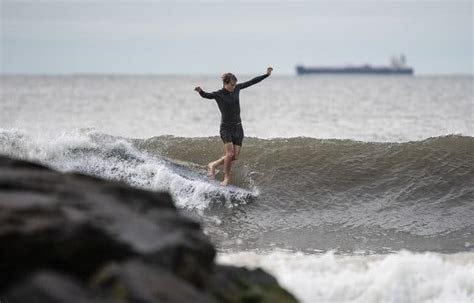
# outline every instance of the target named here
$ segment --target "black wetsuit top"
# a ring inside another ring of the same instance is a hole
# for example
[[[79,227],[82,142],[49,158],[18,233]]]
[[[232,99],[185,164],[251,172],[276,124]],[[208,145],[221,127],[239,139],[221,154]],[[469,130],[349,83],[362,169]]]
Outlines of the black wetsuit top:
[[[221,126],[230,125],[235,125],[241,123],[240,112],[240,105],[239,96],[240,90],[246,88],[259,82],[268,77],[270,75],[264,74],[242,83],[238,83],[232,93],[223,88],[217,91],[210,93],[205,92],[201,90],[199,93],[202,97],[209,99],[215,99],[218,105],[219,109],[221,113]]]

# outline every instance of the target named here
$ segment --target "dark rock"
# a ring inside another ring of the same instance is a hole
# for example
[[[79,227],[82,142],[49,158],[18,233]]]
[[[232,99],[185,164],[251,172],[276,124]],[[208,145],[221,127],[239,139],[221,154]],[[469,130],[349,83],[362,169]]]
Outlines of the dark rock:
[[[92,295],[90,302],[113,300],[121,302],[297,302],[294,298],[278,286],[276,280],[261,270],[250,270],[214,265],[215,250],[197,222],[180,214],[168,193],[159,193],[132,188],[125,184],[74,173],[60,173],[41,165],[0,156],[0,274],[0,300],[6,295],[15,302],[33,302],[25,299],[32,293],[42,298],[51,298],[51,302],[81,302]],[[66,299],[61,291],[55,292],[53,285],[61,289],[70,289],[77,299]],[[97,291],[103,292],[109,299],[96,296]],[[49,272],[37,275],[38,270]]]
[[[158,302],[182,302],[205,303],[213,303],[217,301],[209,295],[204,293],[188,283],[184,282],[176,276],[158,266],[151,266],[138,260],[131,260],[122,265],[114,263],[106,266],[98,272],[92,280],[91,284],[93,288],[108,292],[110,296],[118,301],[127,302],[147,303]]]
[[[2,302],[9,303],[63,303],[112,303],[113,301],[99,294],[85,288],[76,281],[70,277],[50,272],[41,272],[34,275],[26,281],[15,287],[2,298]]]
[[[9,248],[0,250],[0,273],[13,278],[0,282],[0,290],[10,282],[38,268],[49,268],[59,270],[86,279],[105,261],[118,260],[138,255],[150,262],[160,264],[200,287],[210,270],[216,252],[197,223],[178,214],[169,194],[153,192],[131,188],[125,184],[78,174],[65,174],[50,170],[40,165],[0,157],[0,245]]]
[[[215,273],[211,279],[210,288],[213,294],[221,302],[238,303],[242,302],[271,303],[296,302],[296,299],[287,291],[280,287],[276,279],[259,268],[252,270],[242,268],[227,266],[216,266]]]

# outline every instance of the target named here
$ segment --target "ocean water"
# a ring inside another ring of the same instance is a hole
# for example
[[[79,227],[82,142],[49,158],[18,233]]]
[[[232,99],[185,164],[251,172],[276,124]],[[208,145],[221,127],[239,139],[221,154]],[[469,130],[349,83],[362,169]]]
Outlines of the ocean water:
[[[266,269],[303,302],[474,302],[474,78],[469,76],[370,77],[366,76],[273,76],[241,92],[241,113],[246,136],[240,157],[232,166],[232,183],[246,191],[225,190],[206,178],[206,164],[222,155],[223,149],[218,133],[220,116],[215,101],[201,98],[192,88],[199,85],[208,92],[222,87],[218,76],[145,76],[70,75],[66,76],[0,76],[0,154],[37,161],[62,171],[77,171],[105,178],[122,181],[139,188],[170,191],[182,213],[200,220],[206,233],[219,250],[218,262]],[[241,82],[257,75],[237,75]]]

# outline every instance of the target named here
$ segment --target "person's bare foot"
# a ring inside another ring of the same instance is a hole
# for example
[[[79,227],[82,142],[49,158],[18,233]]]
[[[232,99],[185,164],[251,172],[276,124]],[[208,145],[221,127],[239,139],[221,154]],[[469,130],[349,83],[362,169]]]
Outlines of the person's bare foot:
[[[230,180],[229,178],[224,178],[224,179],[221,183],[222,186],[227,186],[229,184]]]
[[[216,167],[215,167],[213,162],[212,162],[208,164],[208,176],[212,179],[216,178],[215,177],[216,171]]]

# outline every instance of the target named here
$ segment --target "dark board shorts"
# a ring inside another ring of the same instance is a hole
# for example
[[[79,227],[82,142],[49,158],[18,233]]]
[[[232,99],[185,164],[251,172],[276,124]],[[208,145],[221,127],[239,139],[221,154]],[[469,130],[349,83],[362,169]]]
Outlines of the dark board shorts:
[[[244,136],[244,132],[241,123],[235,124],[233,124],[221,123],[220,128],[220,136],[225,145],[227,143],[232,143],[236,145],[242,146],[242,144]]]

